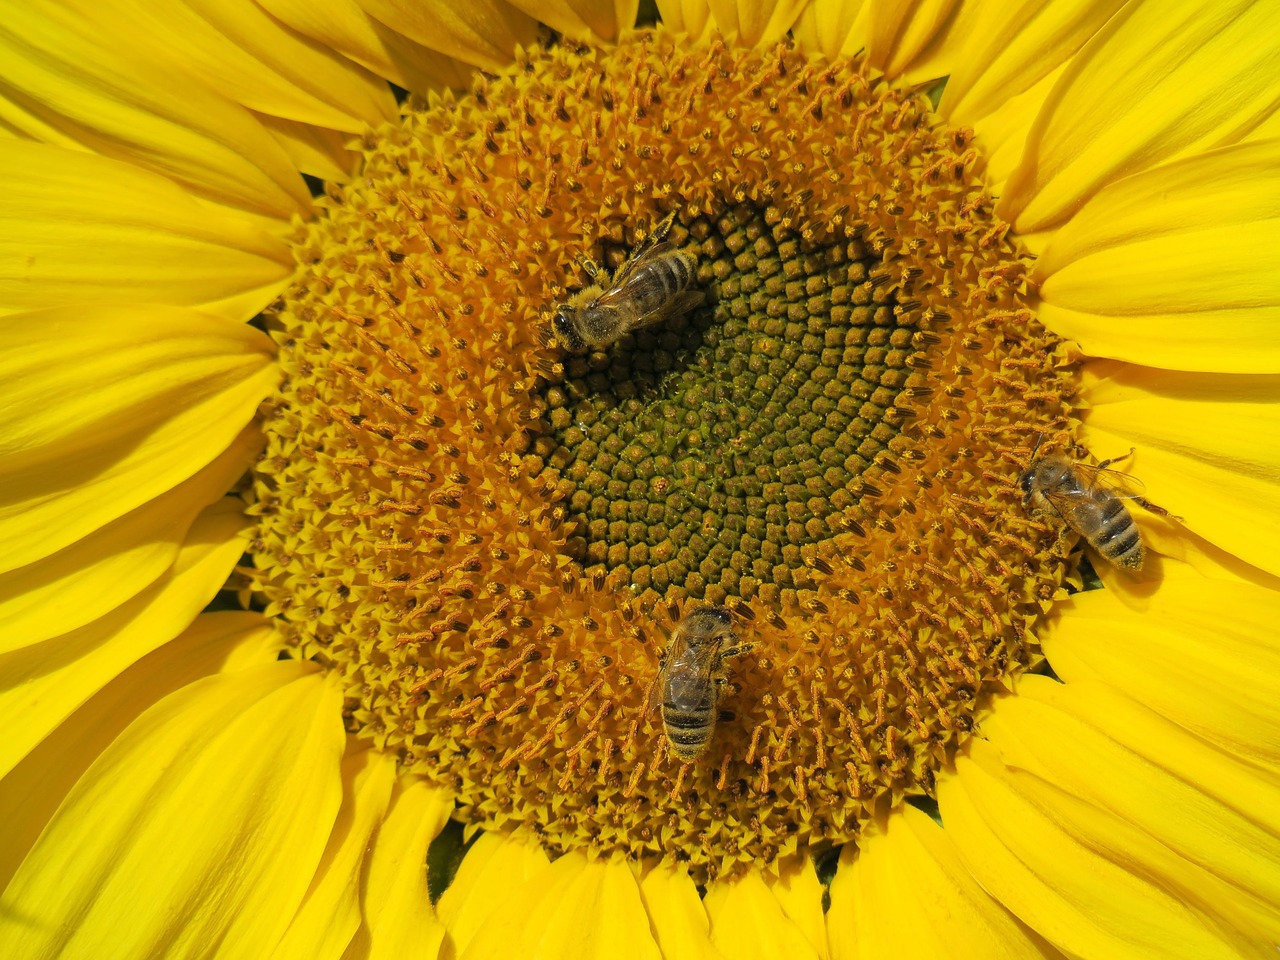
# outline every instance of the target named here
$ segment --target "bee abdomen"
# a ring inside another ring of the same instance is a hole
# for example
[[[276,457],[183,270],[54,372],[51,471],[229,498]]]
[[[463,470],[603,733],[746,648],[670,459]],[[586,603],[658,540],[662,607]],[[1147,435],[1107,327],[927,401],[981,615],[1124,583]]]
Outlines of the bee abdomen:
[[[702,753],[710,740],[716,722],[716,712],[709,707],[692,710],[683,710],[664,706],[663,717],[666,734],[671,746],[672,753],[678,758],[684,760],[694,759]]]
[[[690,284],[695,274],[696,264],[692,257],[682,252],[656,260],[645,267],[649,274],[648,282],[644,284],[646,299],[653,302],[645,305],[655,308],[677,296]]]
[[[693,281],[696,270],[696,262],[693,257],[686,253],[680,251],[678,254],[661,261],[664,268],[670,273],[672,280],[671,291],[673,295],[685,289]]]
[[[1143,566],[1144,552],[1138,527],[1120,499],[1109,496],[1101,511],[1101,523],[1091,544],[1109,561],[1122,568],[1136,570]]]

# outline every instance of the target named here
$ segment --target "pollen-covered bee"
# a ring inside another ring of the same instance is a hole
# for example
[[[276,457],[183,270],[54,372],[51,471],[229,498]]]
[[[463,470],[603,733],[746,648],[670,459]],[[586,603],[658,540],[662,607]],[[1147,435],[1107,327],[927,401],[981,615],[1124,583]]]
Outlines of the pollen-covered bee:
[[[1106,560],[1120,568],[1135,571],[1143,567],[1145,552],[1138,527],[1120,496],[1103,484],[1102,479],[1110,466],[1133,455],[1132,448],[1126,456],[1102,461],[1096,467],[1059,456],[1046,456],[1033,459],[1019,479],[1025,503],[1033,514],[1057,514],[1073,530],[1079,534]],[[1126,493],[1127,497],[1157,515],[1168,516],[1168,511],[1140,497]]]
[[[732,630],[732,615],[725,607],[707,607],[693,611],[683,618],[674,631],[649,697],[649,712],[660,706],[664,728],[673,756],[684,762],[694,761],[705,751],[711,739],[718,716],[718,707],[726,682],[723,661],[751,650],[753,643],[737,643]]]
[[[638,245],[610,280],[594,263],[584,260],[583,265],[592,282],[557,309],[552,322],[557,336],[568,349],[603,348],[630,332],[685,312],[701,300],[700,292],[689,289],[697,269],[697,258],[666,241],[675,217],[673,211]]]

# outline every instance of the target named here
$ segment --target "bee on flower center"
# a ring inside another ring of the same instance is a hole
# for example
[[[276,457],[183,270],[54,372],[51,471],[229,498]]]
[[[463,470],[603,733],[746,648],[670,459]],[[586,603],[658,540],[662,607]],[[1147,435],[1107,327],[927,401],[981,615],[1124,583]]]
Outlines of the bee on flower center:
[[[684,617],[674,631],[649,699],[649,712],[660,706],[664,730],[674,756],[685,763],[695,760],[704,753],[712,737],[718,716],[718,706],[727,681],[723,661],[749,651],[755,644],[737,642],[732,630],[732,615],[728,609],[721,607],[707,607],[693,611]]]
[[[1107,561],[1122,569],[1136,571],[1144,565],[1145,553],[1138,527],[1120,496],[1108,486],[1108,475],[1116,475],[1108,467],[1133,455],[1133,449],[1123,457],[1108,459],[1094,466],[1055,455],[1034,458],[1019,480],[1025,503],[1033,514],[1058,516]],[[1140,497],[1127,493],[1122,498],[1132,500],[1151,512],[1168,517],[1168,511]]]
[[[610,280],[598,267],[587,259],[581,263],[593,282],[557,309],[552,322],[558,337],[567,349],[605,348],[630,332],[682,314],[702,300],[702,293],[690,288],[697,269],[696,257],[666,241],[676,215],[672,212],[637,246]]]

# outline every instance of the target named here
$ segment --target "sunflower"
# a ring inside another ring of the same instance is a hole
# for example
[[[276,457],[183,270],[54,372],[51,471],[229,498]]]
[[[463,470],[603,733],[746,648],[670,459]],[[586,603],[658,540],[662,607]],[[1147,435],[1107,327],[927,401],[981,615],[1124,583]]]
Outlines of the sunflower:
[[[0,955],[15,957],[1272,957],[1280,940],[1280,561],[1280,317],[1280,14],[1265,2],[776,2],[572,2],[98,3],[11,8],[0,31],[3,95],[0,423],[0,687],[11,727],[0,780]],[[1049,455],[1134,517],[1147,557],[1136,573],[1106,561],[1119,553],[1024,496],[1029,464]],[[699,736],[674,749],[665,694],[693,613],[710,608],[723,629],[698,658]],[[671,285],[653,313],[586,339],[565,331],[598,298],[643,271]]]

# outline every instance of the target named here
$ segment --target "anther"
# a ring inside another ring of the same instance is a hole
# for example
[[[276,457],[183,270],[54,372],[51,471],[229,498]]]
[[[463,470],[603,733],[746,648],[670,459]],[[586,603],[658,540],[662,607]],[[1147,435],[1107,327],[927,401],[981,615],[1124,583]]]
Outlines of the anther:
[[[731,759],[731,755],[726,752],[722,757],[715,783],[718,790],[724,790],[727,785],[728,771]]]
[[[468,701],[458,708],[449,712],[448,716],[452,719],[462,719],[467,717],[474,713],[483,703],[483,698],[478,696]]]
[[[675,781],[668,796],[673,801],[679,798],[683,792],[685,778],[688,772],[691,767],[691,763],[685,762],[680,765]]]
[[[760,745],[760,741],[765,732],[765,728],[759,725],[754,728],[748,750],[745,759],[746,765],[753,765]]]

